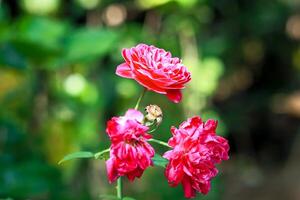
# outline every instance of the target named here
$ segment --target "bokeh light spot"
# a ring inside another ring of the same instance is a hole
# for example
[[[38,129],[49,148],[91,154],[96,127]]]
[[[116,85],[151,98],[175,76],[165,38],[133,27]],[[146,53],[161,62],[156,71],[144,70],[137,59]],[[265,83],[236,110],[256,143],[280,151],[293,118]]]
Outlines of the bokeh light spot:
[[[81,6],[86,9],[93,9],[99,5],[100,1],[101,0],[77,0],[77,1],[80,5]]]
[[[173,0],[137,0],[138,5],[141,7],[146,9],[162,5],[167,3]]]
[[[60,2],[60,0],[23,0],[23,5],[24,9],[30,13],[35,14],[42,15],[49,14],[54,12],[58,9]]]
[[[125,21],[127,13],[126,14],[126,9],[123,5],[119,4],[113,4],[109,6],[108,6],[105,11],[104,14],[104,20],[107,25],[111,26],[115,26],[119,25]]]
[[[78,96],[82,93],[85,88],[86,84],[86,81],[84,77],[80,74],[72,74],[71,76],[70,74],[64,82],[64,88],[67,93],[72,96]]]
[[[286,31],[289,37],[293,39],[300,40],[300,15],[293,15],[295,16],[291,16],[288,20],[286,26]]]

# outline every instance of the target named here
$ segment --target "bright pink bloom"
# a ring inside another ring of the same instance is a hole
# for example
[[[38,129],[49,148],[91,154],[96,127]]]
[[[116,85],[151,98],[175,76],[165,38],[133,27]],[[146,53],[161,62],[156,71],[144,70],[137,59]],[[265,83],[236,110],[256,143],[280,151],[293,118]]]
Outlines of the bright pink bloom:
[[[159,48],[153,46],[149,46],[145,44],[140,44],[135,47],[128,49],[123,49],[122,54],[125,62],[121,64],[117,67],[116,74],[122,77],[133,79],[146,88],[161,94],[165,94],[170,100],[176,103],[180,102],[182,97],[181,90],[187,82],[191,80],[191,76],[184,65],[182,63],[180,59],[176,57],[172,57],[171,53]]]
[[[135,177],[140,177],[145,169],[151,165],[153,165],[151,158],[154,156],[154,150],[147,140],[151,138],[151,135],[147,134],[148,127],[145,126],[141,123],[143,119],[143,114],[138,111],[133,109],[129,109],[124,116],[118,117],[114,117],[108,121],[106,131],[109,136],[111,141],[110,154],[110,158],[106,162],[108,178],[110,182],[114,182],[118,177],[126,175],[129,180],[133,181]]]
[[[228,155],[229,147],[227,140],[222,137],[216,135],[215,131],[217,126],[217,121],[209,120],[204,123],[199,116],[190,118],[179,126],[179,129],[172,127],[171,130],[173,137],[169,139],[168,143],[173,149],[165,153],[164,157],[170,161],[166,168],[165,175],[167,178],[170,185],[174,187],[181,183],[184,189],[185,197],[190,198],[195,197],[196,190],[206,195],[209,192],[211,179],[216,176],[218,172],[215,166],[216,163],[219,163],[223,160],[229,159]]]

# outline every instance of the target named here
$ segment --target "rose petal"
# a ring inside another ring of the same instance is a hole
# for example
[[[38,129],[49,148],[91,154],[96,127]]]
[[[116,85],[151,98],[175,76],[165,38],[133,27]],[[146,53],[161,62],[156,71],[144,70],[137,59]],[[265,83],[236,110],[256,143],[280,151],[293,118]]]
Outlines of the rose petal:
[[[126,78],[133,78],[133,74],[129,66],[127,65],[129,64],[123,63],[119,65],[116,70],[116,74],[119,76]]]
[[[186,178],[183,178],[182,184],[184,191],[184,196],[187,198],[191,198],[195,197],[195,191],[192,187],[192,185],[190,181],[189,182],[189,178],[185,177]]]
[[[175,103],[179,103],[181,101],[182,97],[182,95],[181,90],[167,90],[166,93],[167,91],[166,97],[167,95],[168,99]]]
[[[146,88],[152,91],[154,91],[161,94],[166,94],[166,91],[163,89],[158,87],[154,84],[153,84],[151,80],[147,79],[144,78],[146,77],[139,76],[135,76],[135,78],[134,79],[140,84]]]
[[[122,55],[127,64],[130,64],[131,63],[131,59],[130,50],[125,48],[122,50]]]
[[[116,179],[117,181],[118,175],[114,167],[114,160],[113,162],[114,158],[112,157],[106,161],[106,167],[107,171],[108,179],[110,183],[114,182]]]
[[[128,110],[125,114],[125,118],[131,119],[133,120],[137,120],[138,122],[142,122],[144,118],[144,116],[140,111],[133,109],[128,109]]]

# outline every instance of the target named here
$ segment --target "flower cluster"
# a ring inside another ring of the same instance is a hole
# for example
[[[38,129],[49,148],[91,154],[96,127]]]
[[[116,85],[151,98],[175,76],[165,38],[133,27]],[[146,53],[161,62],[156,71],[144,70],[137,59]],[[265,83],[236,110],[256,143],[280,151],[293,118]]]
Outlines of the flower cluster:
[[[195,192],[198,191],[204,194],[208,193],[210,189],[210,181],[218,172],[215,166],[215,164],[228,159],[229,146],[227,140],[222,137],[216,135],[215,131],[217,126],[217,121],[209,120],[207,122],[203,122],[200,117],[196,116],[197,117],[190,118],[179,126],[179,129],[172,127],[171,130],[173,137],[169,139],[168,143],[173,149],[165,153],[164,157],[170,161],[166,168],[165,174],[171,186],[177,186],[180,182],[183,186],[186,199],[187,198],[195,197]]]
[[[137,177],[141,177],[145,169],[153,165],[153,158],[155,154],[155,149],[147,142],[155,141],[171,148],[171,150],[165,152],[163,156],[168,163],[165,171],[165,175],[170,185],[175,186],[182,184],[186,198],[190,198],[195,197],[197,191],[203,194],[207,194],[210,189],[210,180],[217,175],[216,164],[228,159],[229,146],[227,140],[217,135],[216,134],[217,121],[211,120],[203,122],[201,118],[197,116],[190,118],[181,124],[178,129],[174,127],[171,128],[172,135],[167,144],[162,141],[151,139],[153,137],[149,133],[154,132],[162,120],[162,110],[156,105],[150,105],[146,107],[146,114],[145,116],[136,109],[129,109],[124,116],[114,117],[108,121],[106,131],[111,141],[110,152],[110,157],[106,162],[107,171],[109,182],[113,182],[122,176],[127,176],[131,182]],[[142,44],[140,44],[135,47],[128,49],[123,49],[122,54],[125,61],[117,67],[116,74],[122,77],[133,79],[147,89],[165,95],[173,102],[178,103],[182,98],[181,90],[185,87],[185,84],[191,80],[191,76],[179,58],[171,56],[171,53],[159,48]],[[155,126],[157,127],[152,130],[148,130]],[[139,99],[137,108],[141,99]]]
[[[143,114],[138,111],[133,109],[129,109],[124,116],[120,117],[114,117],[107,123],[107,127],[106,131],[110,138],[111,142],[110,153],[110,157],[106,163],[107,168],[108,178],[110,182],[114,182],[118,177],[126,175],[129,180],[133,181],[135,177],[140,177],[145,169],[153,164],[151,159],[154,155],[154,150],[147,141],[152,136],[146,133],[149,128],[140,123],[143,121]]]

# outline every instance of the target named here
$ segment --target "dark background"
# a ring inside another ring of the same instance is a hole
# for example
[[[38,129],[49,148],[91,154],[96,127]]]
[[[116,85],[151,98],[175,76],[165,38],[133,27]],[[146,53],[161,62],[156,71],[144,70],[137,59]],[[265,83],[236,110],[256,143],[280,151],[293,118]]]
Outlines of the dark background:
[[[109,185],[106,176],[104,161],[88,159],[69,161],[62,165],[56,163],[66,154],[81,150],[96,152],[110,146],[105,131],[105,122],[114,115],[122,115],[129,107],[133,107],[142,88],[134,81],[115,76],[116,66],[122,62],[121,49],[141,43],[153,44],[172,52],[174,56],[179,56],[192,74],[192,80],[184,91],[184,100],[179,104],[173,104],[163,95],[148,92],[142,106],[152,103],[160,105],[164,113],[164,119],[159,129],[154,133],[154,137],[167,141],[170,136],[170,126],[177,126],[188,117],[200,114],[203,119],[214,118],[219,120],[218,133],[230,140],[230,160],[219,165],[220,173],[214,180],[211,192],[206,197],[199,195],[196,199],[223,200],[265,200],[274,199],[300,200],[300,92],[299,88],[300,78],[300,2],[296,0],[243,1],[231,0],[140,0],[131,1],[93,0],[1,0],[0,5],[0,199],[63,199],[100,199],[99,194],[115,194],[114,185]],[[182,187],[170,188],[164,178],[162,168],[154,168],[146,171],[142,179],[131,183],[125,182],[124,191],[127,196],[145,200],[174,199],[184,199]],[[160,153],[166,150],[157,148]]]

